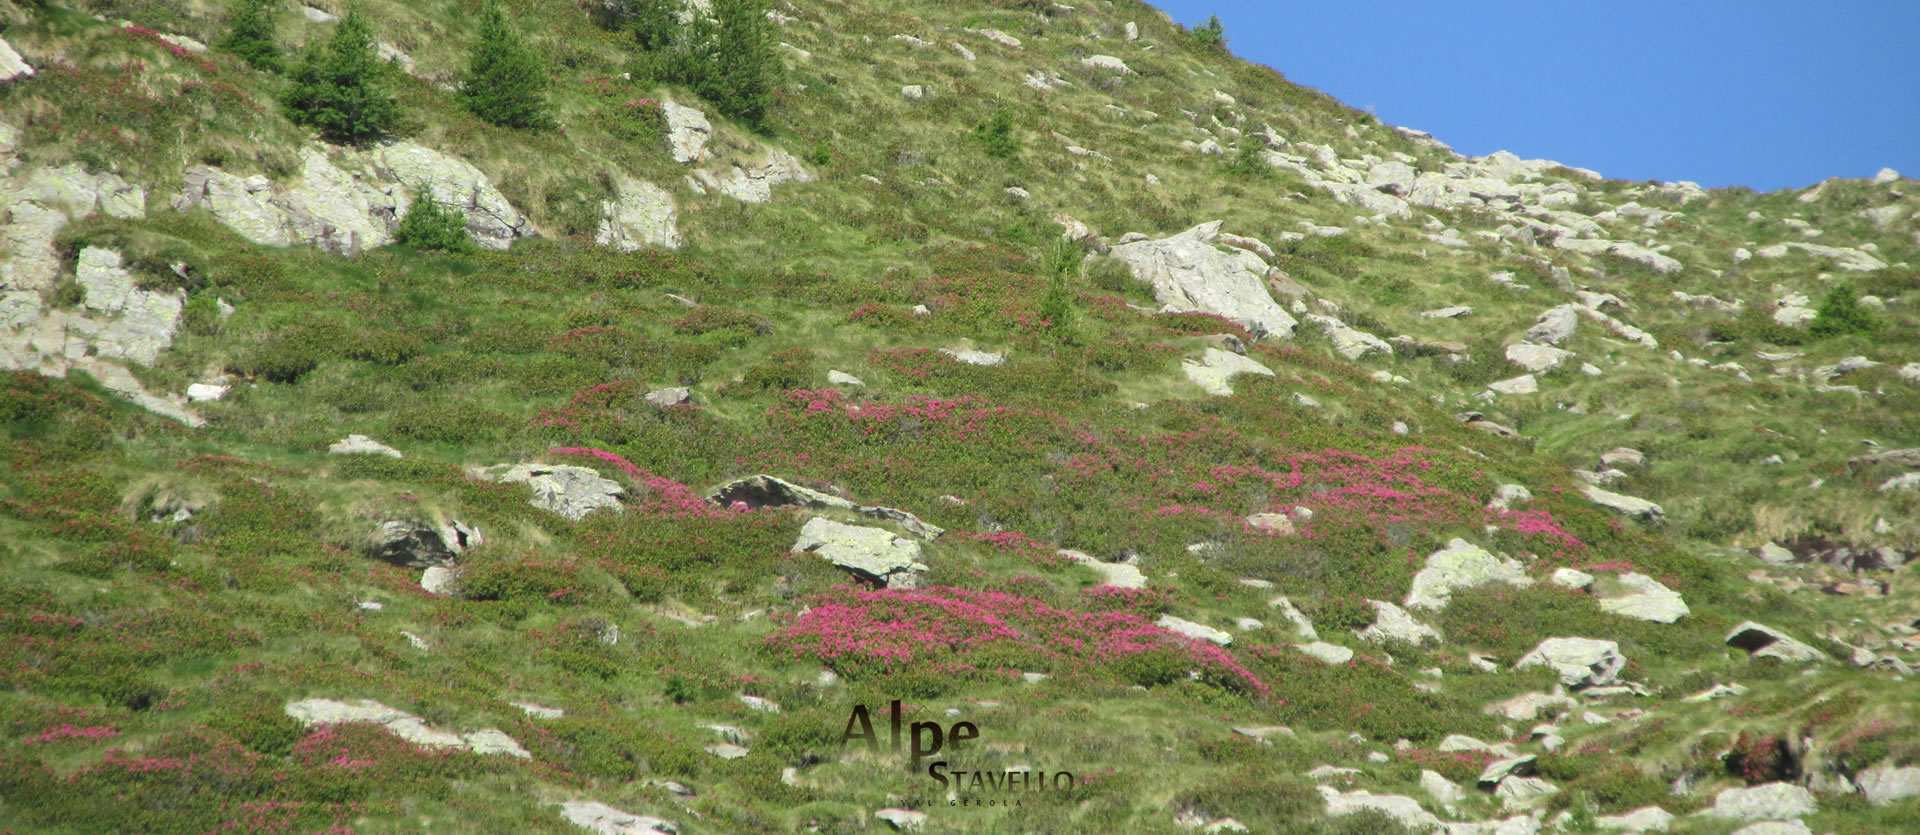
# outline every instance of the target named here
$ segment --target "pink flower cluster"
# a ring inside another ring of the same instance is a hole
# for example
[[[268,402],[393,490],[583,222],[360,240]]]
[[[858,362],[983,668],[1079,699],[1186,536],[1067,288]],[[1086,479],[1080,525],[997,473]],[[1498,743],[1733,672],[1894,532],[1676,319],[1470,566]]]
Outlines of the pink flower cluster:
[[[112,726],[94,726],[80,727],[69,724],[63,724],[46,729],[36,736],[22,741],[25,745],[42,744],[64,739],[101,739],[119,736],[122,732]]]
[[[726,517],[738,514],[738,510],[717,507],[686,485],[654,474],[634,464],[620,455],[601,449],[585,447],[563,447],[548,450],[549,455],[583,455],[610,464],[647,489],[639,508],[654,515],[675,518],[698,517]]]

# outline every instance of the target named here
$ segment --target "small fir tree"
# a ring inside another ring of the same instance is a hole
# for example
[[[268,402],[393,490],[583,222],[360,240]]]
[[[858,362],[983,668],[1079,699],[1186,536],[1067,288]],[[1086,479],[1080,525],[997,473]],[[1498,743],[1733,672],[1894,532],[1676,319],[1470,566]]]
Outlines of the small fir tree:
[[[390,94],[391,67],[377,58],[371,29],[355,8],[345,15],[333,37],[325,45],[313,44],[305,50],[282,102],[291,121],[316,128],[327,138],[335,142],[358,143],[393,132],[400,124],[401,110]]]
[[[678,11],[682,4],[677,0],[628,0],[623,4],[621,14],[625,26],[633,35],[640,48],[647,51],[660,51],[672,47],[680,25]]]
[[[984,153],[989,157],[1005,160],[1011,160],[1017,155],[1018,147],[1014,137],[1011,113],[1004,107],[999,109],[990,117],[976,126],[971,135],[972,139],[980,144]]]
[[[1868,311],[1860,305],[1851,284],[1841,284],[1833,288],[1826,294],[1816,312],[1816,316],[1809,325],[1809,334],[1821,338],[1860,333],[1869,333],[1877,329],[1877,323]]]
[[[1191,30],[1190,34],[1194,41],[1205,47],[1222,50],[1226,49],[1227,39],[1224,33],[1224,26],[1217,16],[1211,16],[1208,22]]]
[[[669,64],[669,80],[684,83],[723,112],[757,130],[765,130],[780,67],[774,48],[775,38],[764,7],[754,0],[712,0],[711,16],[697,14],[675,60]]]
[[[218,48],[242,58],[255,69],[272,72],[284,71],[284,64],[275,37],[273,14],[279,0],[242,0],[229,19],[227,33],[215,44]]]
[[[441,250],[454,253],[472,253],[477,248],[466,232],[466,219],[463,212],[442,207],[425,188],[416,190],[412,203],[395,231],[395,244],[418,250]]]
[[[1046,322],[1045,328],[1048,333],[1063,343],[1072,344],[1075,340],[1072,302],[1074,297],[1068,282],[1077,274],[1082,255],[1081,247],[1075,242],[1062,238],[1055,241],[1043,260],[1043,267],[1048,277],[1048,286],[1039,304],[1039,314]]]
[[[539,59],[512,28],[497,1],[489,0],[482,12],[478,41],[472,53],[468,72],[463,76],[460,97],[465,108],[489,125],[512,128],[543,128],[552,124],[545,95],[548,79]]]

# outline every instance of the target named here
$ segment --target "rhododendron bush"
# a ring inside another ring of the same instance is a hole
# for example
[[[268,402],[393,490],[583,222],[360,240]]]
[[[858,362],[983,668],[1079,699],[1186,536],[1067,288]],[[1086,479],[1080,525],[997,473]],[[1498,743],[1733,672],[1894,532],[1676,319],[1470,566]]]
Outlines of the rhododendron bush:
[[[770,646],[792,658],[814,658],[848,676],[865,677],[940,665],[957,670],[1014,672],[1103,672],[1129,678],[1144,665],[1174,664],[1181,678],[1189,671],[1228,688],[1261,694],[1270,692],[1269,685],[1248,672],[1228,650],[1170,632],[1138,615],[1122,611],[1081,611],[1057,608],[1035,599],[999,592],[983,592],[943,586],[920,590],[869,590],[840,587],[816,597],[808,608],[767,639]]]

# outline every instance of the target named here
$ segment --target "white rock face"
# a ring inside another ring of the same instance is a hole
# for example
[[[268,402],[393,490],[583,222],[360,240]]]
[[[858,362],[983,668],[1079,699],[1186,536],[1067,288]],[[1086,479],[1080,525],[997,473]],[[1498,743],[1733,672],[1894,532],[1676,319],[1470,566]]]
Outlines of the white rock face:
[[[457,589],[455,584],[458,574],[456,570],[445,566],[431,566],[424,571],[420,581],[421,588],[431,594],[440,595],[453,595]]]
[[[885,583],[890,587],[915,587],[915,574],[929,569],[920,561],[921,545],[883,529],[843,524],[823,517],[814,517],[806,523],[790,552],[813,552],[837,566],[853,572],[866,579]]]
[[[695,170],[694,175],[706,188],[714,190],[740,201],[751,203],[766,203],[771,201],[773,186],[793,182],[804,183],[813,182],[813,176],[794,156],[780,148],[767,149],[765,161],[750,163],[735,160],[716,173],[707,169]]]
[[[598,835],[673,835],[679,831],[675,824],[656,817],[635,815],[596,801],[570,801],[558,804],[565,819]]]
[[[1294,626],[1297,636],[1310,642],[1318,641],[1318,635],[1310,620],[1293,605],[1288,598],[1282,596],[1269,600],[1269,607],[1278,610],[1285,619]]]
[[[705,147],[712,137],[712,125],[703,113],[698,109],[681,105],[669,99],[663,99],[661,103],[667,127],[667,139],[669,151],[675,161],[682,163],[696,163],[706,161],[712,157]]]
[[[1819,650],[1798,641],[1778,630],[1752,621],[1745,621],[1728,633],[1725,642],[1729,645],[1744,649],[1756,657],[1770,657],[1793,663],[1810,663],[1830,660],[1829,656]]]
[[[1222,222],[1213,220],[1166,239],[1137,241],[1113,247],[1110,255],[1128,264],[1135,279],[1148,283],[1165,310],[1176,312],[1198,311],[1223,316],[1259,334],[1290,338],[1298,322],[1272,299],[1265,282],[1271,270],[1258,254],[1240,248],[1225,252],[1213,245]]]
[[[1619,815],[1598,817],[1593,820],[1596,828],[1604,830],[1624,830],[1637,833],[1666,832],[1675,816],[1658,806],[1649,806]]]
[[[1789,820],[1818,812],[1817,802],[1805,787],[1784,783],[1771,783],[1749,788],[1731,788],[1724,790],[1717,796],[1713,807],[1700,813],[1705,816],[1753,821],[1768,820]]]
[[[1431,641],[1437,643],[1441,640],[1440,634],[1433,627],[1417,622],[1406,611],[1391,603],[1368,600],[1369,604],[1376,610],[1376,618],[1374,624],[1357,634],[1360,639],[1375,642],[1400,642],[1418,645]]]
[[[1510,558],[1503,561],[1481,548],[1456,537],[1443,549],[1428,555],[1425,568],[1415,575],[1405,605],[1409,608],[1443,609],[1454,591],[1499,582],[1522,586],[1533,584],[1519,561]]]
[[[1559,345],[1572,337],[1576,332],[1579,318],[1579,305],[1568,304],[1555,307],[1541,313],[1536,322],[1525,334],[1524,338],[1528,341],[1544,345]]]
[[[1115,72],[1125,75],[1136,74],[1125,63],[1122,59],[1107,55],[1092,55],[1081,59],[1081,64],[1087,67]]]
[[[1857,780],[1862,791],[1873,805],[1884,806],[1909,797],[1920,795],[1920,767],[1909,766],[1897,768],[1890,765],[1880,765],[1865,771]]]
[[[1058,552],[1064,558],[1092,569],[1102,577],[1103,585],[1132,589],[1145,588],[1146,579],[1138,568],[1130,564],[1105,562],[1079,551],[1064,549]]]
[[[1226,632],[1170,615],[1163,615],[1156,621],[1156,625],[1162,628],[1190,638],[1209,641],[1218,645],[1225,646],[1231,644],[1232,636]]]
[[[966,349],[950,349],[944,348],[939,351],[958,362],[971,365],[988,366],[997,366],[1005,363],[1005,354]]]
[[[119,359],[144,366],[154,365],[161,351],[169,347],[179,327],[185,300],[184,294],[178,292],[166,293],[135,289],[131,274],[121,266],[121,256],[117,251],[88,246],[81,251],[76,270],[78,281],[84,289],[86,307],[99,313],[118,314],[118,318],[106,321],[93,330],[90,339],[96,356],[106,359]],[[78,330],[85,334],[89,329],[82,325]]]
[[[33,76],[35,71],[4,38],[0,38],[0,82]]]
[[[1364,790],[1343,793],[1331,787],[1322,785],[1317,788],[1327,803],[1327,815],[1336,817],[1371,810],[1380,811],[1414,832],[1428,832],[1442,825],[1438,818],[1421,807],[1419,802],[1410,797],[1395,795],[1374,795]]]
[[[469,750],[482,754],[504,754],[530,760],[530,754],[516,742],[497,729],[484,729],[464,735],[431,727],[418,717],[369,699],[363,699],[348,703],[325,699],[306,699],[285,705],[286,714],[308,726],[360,722],[377,724],[410,743],[424,747]]]
[[[402,142],[374,148],[360,157],[376,175],[399,184],[409,191],[423,187],[441,206],[465,212],[468,233],[478,245],[488,249],[505,250],[514,238],[534,235],[531,224],[493,185],[486,175],[465,161],[410,142]]]
[[[1270,377],[1275,376],[1271,369],[1249,358],[1216,348],[1208,348],[1200,359],[1184,359],[1182,365],[1183,371],[1188,379],[1198,385],[1210,395],[1229,396],[1234,393],[1228,379],[1237,374],[1256,374]]]
[[[1346,647],[1317,641],[1305,644],[1298,644],[1294,647],[1305,654],[1330,665],[1339,665],[1348,663],[1355,655],[1354,651]]]
[[[1551,582],[1562,587],[1576,590],[1590,587],[1595,581],[1595,577],[1590,574],[1570,568],[1560,568],[1555,571],[1551,578]]]
[[[1562,683],[1571,687],[1596,686],[1613,682],[1626,663],[1626,659],[1619,653],[1617,642],[1583,638],[1549,638],[1514,664],[1517,669],[1538,666],[1549,666],[1560,675]]]
[[[1886,268],[1887,264],[1879,259],[1857,248],[1835,247],[1797,242],[1790,242],[1764,247],[1754,252],[1756,256],[1765,259],[1774,259],[1786,256],[1790,250],[1797,249],[1819,258],[1831,259],[1839,269],[1863,272],[1875,271]]]
[[[351,434],[344,439],[329,446],[328,453],[332,455],[367,454],[383,455],[398,459],[404,457],[400,451],[376,441],[364,435]]]
[[[595,509],[608,508],[618,512],[622,509],[620,499],[624,494],[624,487],[589,468],[575,466],[525,463],[508,467],[502,465],[480,473],[481,477],[508,483],[527,483],[533,490],[532,505],[556,513],[577,522]],[[494,470],[505,470],[496,474]]]
[[[648,246],[675,250],[684,243],[677,229],[675,205],[671,194],[658,186],[623,175],[617,177],[614,183],[615,199],[602,202],[602,216],[596,236],[596,243],[626,251],[634,251]]]
[[[1660,623],[1673,623],[1691,612],[1680,595],[1649,576],[1632,572],[1621,575],[1611,583],[1603,583],[1604,590],[1599,596],[1599,606],[1604,611],[1625,617]]]

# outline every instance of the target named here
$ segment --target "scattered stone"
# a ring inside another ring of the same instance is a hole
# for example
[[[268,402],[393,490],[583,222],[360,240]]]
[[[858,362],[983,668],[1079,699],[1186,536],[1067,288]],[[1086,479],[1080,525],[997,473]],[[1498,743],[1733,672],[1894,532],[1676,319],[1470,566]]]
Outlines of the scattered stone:
[[[1108,563],[1076,550],[1062,549],[1058,553],[1063,557],[1075,563],[1089,567],[1102,576],[1102,585],[1131,589],[1145,588],[1146,579],[1136,566],[1124,563]]]
[[[485,729],[464,735],[433,728],[418,717],[369,699],[362,699],[349,703],[325,699],[307,699],[288,703],[285,707],[285,713],[308,727],[346,723],[371,723],[379,725],[407,742],[425,747],[469,750],[482,754],[505,754],[529,760],[531,755],[509,737],[496,729]]]
[[[1458,803],[1466,797],[1461,787],[1434,771],[1423,769],[1419,779],[1421,787],[1436,801],[1444,806]]]
[[[1327,786],[1319,786],[1319,790],[1327,805],[1327,814],[1336,817],[1371,810],[1382,812],[1413,832],[1427,832],[1443,825],[1438,818],[1421,807],[1417,801],[1410,797],[1395,795],[1374,795],[1364,789],[1345,794]]]
[[[985,352],[971,349],[957,349],[941,348],[940,352],[961,363],[982,366],[997,366],[1005,363],[1005,355],[1000,353]]]
[[[613,179],[614,198],[601,203],[601,217],[595,239],[597,244],[628,252],[650,247],[676,249],[685,243],[676,227],[676,210],[672,195],[660,187],[621,174]]]
[[[423,573],[420,582],[421,588],[431,594],[445,596],[454,594],[457,590],[455,583],[459,574],[456,569],[446,566],[433,566],[427,568]]]
[[[1537,393],[1539,389],[1538,381],[1531,373],[1517,377],[1488,384],[1488,389],[1501,394],[1512,395],[1521,395]]]
[[[1857,781],[1862,792],[1872,805],[1883,806],[1920,794],[1920,767],[1910,766],[1896,768],[1889,764],[1883,764],[1869,769],[1860,775]]]
[[[1391,345],[1378,337],[1347,325],[1336,318],[1318,314],[1309,314],[1305,318],[1323,329],[1337,353],[1350,360],[1356,360],[1371,354],[1378,353],[1391,356],[1393,352]]]
[[[656,817],[631,814],[596,801],[570,801],[559,804],[563,815],[569,822],[600,835],[674,835],[679,831],[675,824]]]
[[[476,476],[484,480],[528,484],[533,490],[531,505],[561,515],[573,521],[579,521],[594,510],[606,507],[620,513],[623,507],[620,500],[626,493],[622,486],[589,468],[567,465],[525,463],[511,466],[501,465],[476,472]]]
[[[685,387],[666,387],[649,391],[644,396],[644,401],[652,405],[664,408],[691,403],[691,394],[689,389]]]
[[[1172,312],[1206,312],[1226,317],[1259,335],[1291,338],[1298,321],[1273,301],[1264,283],[1273,270],[1256,253],[1238,248],[1226,252],[1214,246],[1222,221],[1211,221],[1166,239],[1137,241],[1114,246],[1109,254],[1127,264],[1135,279],[1150,284],[1163,309]]]
[[[562,718],[564,714],[563,709],[547,707],[527,702],[511,702],[510,704],[521,709],[532,718],[550,720]]]
[[[1122,59],[1113,56],[1103,55],[1093,55],[1082,58],[1080,62],[1083,66],[1115,72],[1125,75],[1132,75],[1137,74],[1129,68]]]
[[[1610,492],[1590,484],[1581,485],[1581,490],[1588,500],[1626,516],[1656,523],[1664,518],[1664,510],[1659,505],[1646,500]]]
[[[1287,597],[1282,596],[1269,600],[1269,607],[1278,610],[1283,618],[1293,625],[1298,636],[1308,641],[1318,641],[1318,635],[1310,620],[1294,606]]]
[[[732,743],[710,743],[705,746],[705,750],[711,754],[725,760],[733,760],[742,758],[750,754],[749,749]]]
[[[1629,572],[1621,575],[1612,582],[1603,582],[1600,587],[1599,604],[1602,610],[1619,616],[1660,623],[1673,623],[1691,612],[1680,595],[1652,578],[1642,574]]]
[[[370,454],[383,455],[397,459],[405,457],[401,452],[371,439],[365,435],[351,434],[344,439],[329,446],[328,451],[329,455]]]
[[[1207,348],[1201,358],[1197,360],[1191,358],[1183,360],[1182,367],[1187,378],[1208,394],[1216,396],[1230,396],[1234,393],[1228,379],[1237,374],[1255,374],[1271,377],[1276,376],[1272,370],[1259,362],[1234,353],[1216,348]]]
[[[1375,642],[1400,642],[1418,645],[1430,641],[1437,643],[1441,641],[1441,635],[1432,627],[1415,621],[1408,613],[1396,605],[1381,601],[1369,600],[1368,603],[1377,611],[1374,624],[1357,634],[1360,639]]]
[[[1249,528],[1281,536],[1291,536],[1297,532],[1293,520],[1288,515],[1280,513],[1256,513],[1245,517],[1244,522]]]
[[[1524,486],[1515,484],[1503,484],[1496,489],[1494,497],[1489,502],[1489,508],[1502,511],[1509,510],[1514,503],[1530,501],[1533,497],[1530,491]]]
[[[861,378],[847,373],[836,370],[829,370],[828,375],[828,382],[832,385],[847,385],[864,387],[866,384]]]
[[[1506,346],[1505,353],[1507,359],[1531,372],[1538,373],[1558,367],[1561,363],[1575,355],[1575,353],[1550,346],[1522,342]]]
[[[1419,316],[1426,319],[1445,319],[1462,318],[1473,314],[1473,308],[1466,306],[1451,306],[1422,312]]]
[[[1209,641],[1220,646],[1228,646],[1233,639],[1229,633],[1170,615],[1162,615],[1156,622],[1157,626],[1189,638]]]
[[[912,513],[884,506],[863,506],[849,500],[768,475],[761,474],[737,479],[723,485],[707,496],[708,500],[722,507],[741,506],[749,510],[773,507],[823,507],[850,511],[873,518],[896,522],[918,537],[931,541],[946,532],[942,528],[926,523]]]
[[[1593,575],[1570,568],[1561,568],[1556,570],[1549,580],[1555,584],[1567,588],[1576,590],[1588,588],[1596,581]]]
[[[1811,663],[1831,660],[1826,654],[1812,647],[1800,642],[1777,630],[1752,621],[1746,621],[1729,632],[1725,640],[1728,645],[1746,650],[1754,657],[1770,657],[1792,663]]]
[[[926,813],[919,811],[895,808],[881,809],[875,813],[875,818],[886,822],[896,831],[908,832],[919,831],[924,827],[928,817]]]
[[[1542,711],[1551,708],[1574,708],[1579,706],[1579,702],[1556,689],[1556,693],[1550,694],[1536,692],[1524,694],[1504,701],[1491,704],[1487,706],[1486,712],[1516,721],[1530,721],[1540,716]]]
[[[1342,665],[1351,661],[1355,654],[1353,650],[1349,648],[1328,643],[1315,641],[1310,643],[1293,645],[1296,649],[1329,665]]]

